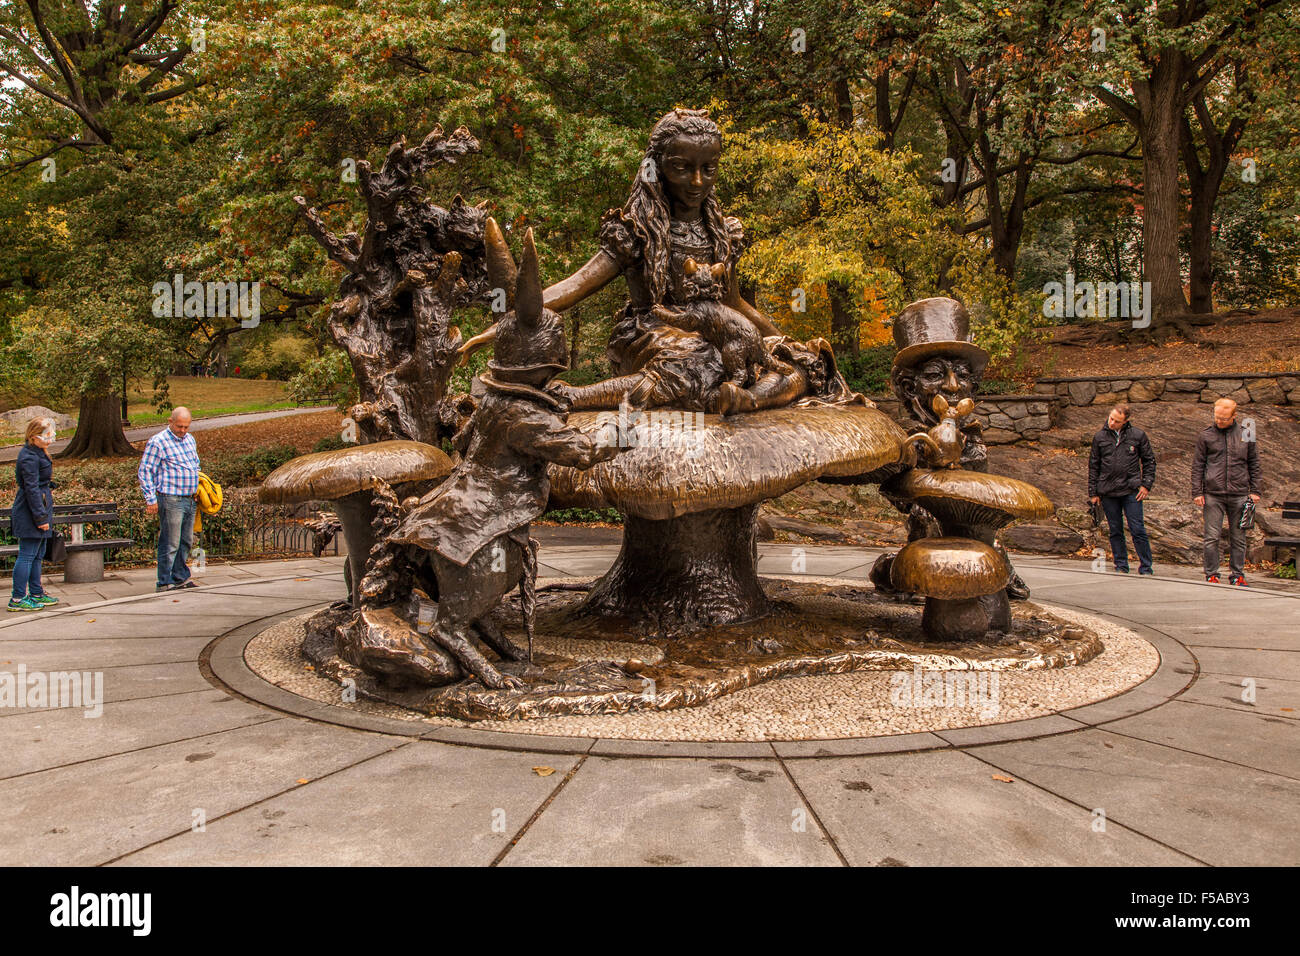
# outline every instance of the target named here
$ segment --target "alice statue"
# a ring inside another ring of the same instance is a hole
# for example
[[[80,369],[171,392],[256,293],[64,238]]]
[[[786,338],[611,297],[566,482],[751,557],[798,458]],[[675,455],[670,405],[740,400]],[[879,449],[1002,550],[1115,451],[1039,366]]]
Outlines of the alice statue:
[[[806,343],[784,336],[768,317],[740,296],[735,269],[746,244],[740,220],[724,216],[714,191],[722,150],[722,132],[704,110],[676,109],[657,121],[645,155],[626,203],[601,217],[598,252],[574,274],[544,290],[545,308],[562,313],[622,275],[626,279],[629,298],[615,321],[606,352],[615,377],[584,387],[554,381],[548,389],[576,410],[617,408],[623,401],[637,408],[661,407],[726,414],[790,405],[862,403],[863,399],[850,390],[838,370],[830,344],[819,338]],[[716,334],[710,338],[676,324],[698,300],[693,279],[699,264],[710,266],[721,287],[712,294],[731,321],[719,323],[724,330],[749,322],[762,338],[764,352],[743,384],[725,369]],[[495,325],[462,346],[464,356],[496,338]]]

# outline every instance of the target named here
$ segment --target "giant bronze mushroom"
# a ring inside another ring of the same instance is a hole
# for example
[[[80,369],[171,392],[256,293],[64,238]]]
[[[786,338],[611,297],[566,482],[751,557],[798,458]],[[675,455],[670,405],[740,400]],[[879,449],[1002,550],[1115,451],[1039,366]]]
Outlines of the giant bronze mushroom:
[[[399,498],[425,493],[452,470],[451,459],[439,449],[424,443],[405,440],[390,440],[300,456],[275,469],[266,479],[259,490],[259,501],[271,504],[291,504],[314,500],[332,501],[342,524],[348,552],[347,572],[349,597],[353,607],[357,605],[356,589],[365,571],[365,565],[374,541],[372,526],[376,511],[373,501],[374,490],[381,480],[391,486]]]
[[[613,567],[592,587],[584,612],[650,622],[667,635],[699,627],[735,623],[763,616],[770,609],[757,575],[756,519],[759,503],[819,478],[888,475],[909,452],[902,429],[873,405],[786,407],[730,417],[655,410],[634,418],[627,412],[573,412],[568,423],[580,430],[633,446],[615,459],[584,470],[551,468],[552,506],[614,507],[626,517],[622,549]]]
[[[1012,521],[1041,519],[1054,513],[1054,506],[1043,492],[1031,484],[1005,476],[961,469],[913,469],[887,480],[881,487],[881,492],[901,510],[906,511],[909,503],[918,505],[936,519],[944,536],[971,538],[993,547],[997,532]],[[985,603],[993,629],[1008,630],[1010,621],[1010,607],[1005,590],[986,598]]]
[[[933,640],[943,642],[975,641],[987,633],[990,623],[987,607],[981,599],[1004,590],[1010,574],[1008,563],[993,547],[973,539],[953,537],[932,537],[912,541],[895,556],[890,569],[892,587],[904,592],[923,595],[927,598],[922,619],[922,631]]]

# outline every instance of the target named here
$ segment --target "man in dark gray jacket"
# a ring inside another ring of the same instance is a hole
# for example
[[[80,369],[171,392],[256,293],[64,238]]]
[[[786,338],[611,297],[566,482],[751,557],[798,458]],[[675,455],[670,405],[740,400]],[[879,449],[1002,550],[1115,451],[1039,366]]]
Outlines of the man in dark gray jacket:
[[[1247,500],[1258,504],[1262,487],[1262,471],[1253,429],[1246,430],[1235,418],[1236,402],[1223,397],[1214,404],[1214,423],[1198,435],[1191,473],[1195,503],[1204,510],[1204,571],[1208,582],[1219,583],[1222,524],[1227,515],[1230,538],[1230,584],[1246,587],[1244,575],[1246,533],[1239,525]]]
[[[1113,561],[1116,570],[1127,574],[1129,570],[1123,523],[1126,518],[1139,560],[1139,575],[1153,574],[1151,549],[1143,518],[1142,501],[1146,499],[1154,483],[1156,462],[1149,439],[1142,430],[1129,422],[1129,405],[1117,404],[1109,413],[1106,426],[1094,436],[1090,453],[1088,491],[1091,503],[1101,503],[1108,522]]]

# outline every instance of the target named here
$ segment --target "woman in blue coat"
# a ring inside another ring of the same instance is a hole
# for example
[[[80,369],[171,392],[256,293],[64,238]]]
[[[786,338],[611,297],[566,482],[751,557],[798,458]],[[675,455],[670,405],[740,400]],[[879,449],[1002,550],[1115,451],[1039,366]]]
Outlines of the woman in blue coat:
[[[7,611],[37,611],[58,601],[43,592],[41,580],[41,563],[51,532],[53,512],[52,489],[52,463],[45,449],[55,440],[55,426],[50,420],[37,418],[28,423],[25,443],[20,450],[16,463],[17,493],[11,510],[12,532],[19,542],[19,552],[13,572],[13,590]]]

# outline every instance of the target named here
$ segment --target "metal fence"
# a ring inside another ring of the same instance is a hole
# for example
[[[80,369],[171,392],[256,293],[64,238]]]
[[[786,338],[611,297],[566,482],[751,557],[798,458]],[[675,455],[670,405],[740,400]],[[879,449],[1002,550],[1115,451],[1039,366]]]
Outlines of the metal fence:
[[[194,549],[203,548],[204,560],[254,560],[311,555],[315,533],[303,523],[315,514],[315,509],[299,506],[265,505],[253,499],[239,500],[228,497],[218,515],[202,515],[202,530],[195,535]],[[131,538],[135,543],[132,547],[112,550],[106,557],[106,567],[148,564],[155,560],[159,526],[158,517],[147,513],[143,501],[118,505],[118,521],[86,524],[84,539]],[[339,555],[339,539],[337,535],[323,553],[330,555]],[[12,571],[14,558],[0,558],[0,572]],[[13,539],[0,531],[0,544],[13,543]]]

